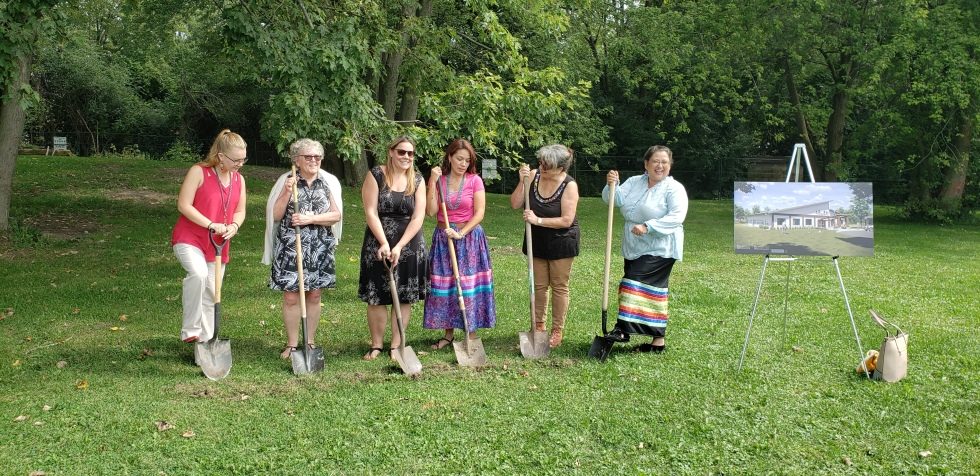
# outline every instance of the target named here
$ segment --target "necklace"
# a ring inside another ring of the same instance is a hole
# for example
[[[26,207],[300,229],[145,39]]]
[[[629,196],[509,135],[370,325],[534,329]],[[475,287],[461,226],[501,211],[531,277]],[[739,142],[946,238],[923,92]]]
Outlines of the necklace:
[[[227,225],[227,213],[230,202],[230,198],[232,193],[231,186],[232,188],[232,180],[230,179],[228,187],[227,196],[225,196],[225,187],[222,183],[219,176],[216,168],[213,168],[216,180],[219,186],[219,196],[222,207],[223,212],[222,223]]]
[[[445,188],[448,193],[448,199],[447,204],[448,208],[454,210],[458,209],[461,203],[463,194],[463,190],[465,186],[466,180],[465,173],[461,180],[459,188],[455,194],[455,201],[454,199],[454,195],[449,185],[449,177],[446,177],[446,184]]]
[[[567,183],[563,180],[556,191],[548,198],[543,198],[539,192],[540,172],[534,177],[534,191],[535,199],[541,203],[546,204],[550,203],[558,199],[562,194],[563,190]]]

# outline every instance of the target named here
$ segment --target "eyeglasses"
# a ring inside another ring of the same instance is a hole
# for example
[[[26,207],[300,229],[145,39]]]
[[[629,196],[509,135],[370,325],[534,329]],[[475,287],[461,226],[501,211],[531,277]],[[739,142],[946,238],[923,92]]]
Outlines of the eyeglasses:
[[[399,157],[403,156],[407,156],[408,158],[412,158],[416,155],[414,150],[394,149],[393,149]]]
[[[649,160],[649,164],[650,163],[654,165],[670,165],[670,161],[668,160]]]
[[[305,161],[310,162],[317,162],[321,160],[322,160],[323,156],[321,155],[298,155],[295,157],[299,157],[304,159]]]
[[[232,159],[226,155],[222,154],[224,153],[219,153],[219,155],[222,155],[229,160],[236,166],[240,166],[244,164],[248,161],[247,157],[241,159],[235,160],[237,159]]]

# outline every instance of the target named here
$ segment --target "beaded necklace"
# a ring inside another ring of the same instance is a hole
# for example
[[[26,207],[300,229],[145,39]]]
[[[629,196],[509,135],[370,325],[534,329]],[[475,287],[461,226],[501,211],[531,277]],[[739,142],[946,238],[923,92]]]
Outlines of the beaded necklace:
[[[563,190],[567,183],[564,179],[554,194],[547,198],[546,199],[541,196],[539,192],[539,180],[541,175],[540,172],[534,177],[534,191],[535,199],[539,202],[543,204],[547,204],[552,202],[558,199],[561,195]]]
[[[464,173],[458,190],[455,194],[455,202],[454,199],[454,195],[449,186],[449,177],[443,176],[446,180],[444,188],[448,194],[447,204],[448,208],[454,210],[458,209],[461,203],[463,194],[463,190],[465,186],[466,181],[466,177]]]
[[[222,205],[223,213],[222,224],[228,224],[227,215],[228,207],[229,207],[234,177],[232,176],[229,181],[227,197],[225,194],[225,188],[218,175],[217,169],[213,167],[212,169],[217,182],[219,186],[219,198]]]

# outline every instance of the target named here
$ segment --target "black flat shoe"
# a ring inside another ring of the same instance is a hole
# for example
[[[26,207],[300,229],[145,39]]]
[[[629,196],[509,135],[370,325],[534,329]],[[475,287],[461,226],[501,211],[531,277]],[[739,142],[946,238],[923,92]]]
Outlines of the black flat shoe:
[[[613,330],[606,334],[605,339],[614,342],[621,342],[619,343],[629,342],[631,336],[618,328],[614,328]]]
[[[656,346],[650,343],[646,343],[640,345],[637,350],[640,352],[649,353],[653,353],[660,354],[666,352],[666,344],[662,345]]]

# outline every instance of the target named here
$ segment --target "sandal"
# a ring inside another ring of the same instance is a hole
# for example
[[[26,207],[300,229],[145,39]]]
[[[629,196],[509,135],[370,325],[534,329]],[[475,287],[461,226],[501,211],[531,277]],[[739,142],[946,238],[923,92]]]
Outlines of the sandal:
[[[297,350],[299,348],[296,346],[291,346],[287,345],[284,349],[280,356],[281,359],[289,359],[291,355],[292,352]]]
[[[364,355],[363,359],[369,361],[375,360],[381,353],[384,350],[381,348],[376,348],[372,347],[367,354]]]
[[[430,350],[440,350],[451,344],[455,340],[453,339],[440,338],[436,343],[430,346]]]
[[[637,350],[644,353],[651,353],[660,354],[666,352],[666,344],[661,345],[657,346],[650,343],[644,343],[639,346]]]
[[[604,338],[610,341],[623,343],[624,342],[629,342],[630,338],[630,335],[626,333],[621,329],[617,327],[615,328],[607,334]]]

